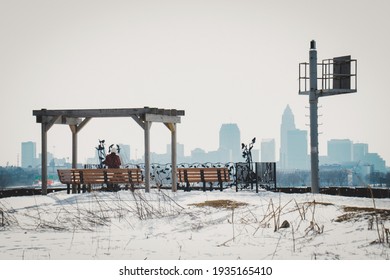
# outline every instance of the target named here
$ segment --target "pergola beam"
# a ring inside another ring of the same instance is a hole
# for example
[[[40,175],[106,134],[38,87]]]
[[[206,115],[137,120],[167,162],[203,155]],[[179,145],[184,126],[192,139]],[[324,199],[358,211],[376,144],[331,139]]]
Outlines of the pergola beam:
[[[132,115],[131,117],[140,125],[142,129],[145,129],[145,125],[140,116],[136,115]]]
[[[58,116],[48,117],[46,121],[45,120],[46,127],[45,125],[46,132],[60,119],[61,115]]]
[[[180,123],[180,117],[176,116],[158,115],[149,114],[145,114],[145,121],[157,122],[168,123]]]
[[[123,108],[115,109],[83,109],[69,110],[71,109],[63,110],[46,110],[48,109],[34,110],[32,115],[37,116],[37,122],[40,122],[38,117],[47,116],[59,116],[79,118],[85,118],[90,117],[94,118],[117,117],[128,117],[132,116],[149,114],[169,116],[184,116],[185,112],[184,110],[166,109],[162,109],[145,107],[143,108],[135,108],[127,109]]]

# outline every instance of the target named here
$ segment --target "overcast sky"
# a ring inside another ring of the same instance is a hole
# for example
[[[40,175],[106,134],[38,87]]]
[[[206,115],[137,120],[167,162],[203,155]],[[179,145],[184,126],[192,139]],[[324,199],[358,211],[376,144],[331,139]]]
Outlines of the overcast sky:
[[[390,164],[390,153],[388,121],[390,117],[390,94],[388,85],[390,60],[388,53],[390,49],[390,2],[375,0],[364,1],[262,0],[134,0],[86,1],[0,0],[0,120],[1,128],[0,165],[16,165],[22,141],[35,141],[40,152],[40,126],[32,115],[32,111],[41,109],[124,108],[153,107],[185,110],[186,114],[178,126],[178,142],[184,144],[186,155],[197,146],[208,151],[218,149],[219,130],[222,123],[237,123],[240,129],[242,142],[249,142],[254,137],[258,138],[257,149],[262,138],[275,138],[279,155],[281,117],[286,105],[290,104],[298,128],[308,130],[308,97],[298,95],[298,64],[309,60],[309,46],[312,39],[316,39],[319,60],[347,54],[358,60],[358,93],[320,99],[320,155],[327,154],[327,140],[349,138],[355,142],[368,143],[370,152],[377,152]],[[122,143],[131,145],[132,154],[143,155],[143,130],[131,119],[93,119],[79,134],[79,161],[92,157],[99,138],[109,143]],[[68,126],[56,125],[48,133],[48,149],[58,157],[71,157],[71,132]],[[151,132],[151,150],[162,154],[170,140],[170,131],[161,124],[153,124]]]

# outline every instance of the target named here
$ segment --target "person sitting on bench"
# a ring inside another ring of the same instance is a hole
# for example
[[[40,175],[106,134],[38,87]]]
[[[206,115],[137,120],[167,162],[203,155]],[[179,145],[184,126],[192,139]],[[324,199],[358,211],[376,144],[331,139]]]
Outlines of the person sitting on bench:
[[[110,154],[108,154],[103,162],[108,168],[120,168],[121,164],[121,162],[120,158],[117,154],[117,148],[114,146],[112,146]]]

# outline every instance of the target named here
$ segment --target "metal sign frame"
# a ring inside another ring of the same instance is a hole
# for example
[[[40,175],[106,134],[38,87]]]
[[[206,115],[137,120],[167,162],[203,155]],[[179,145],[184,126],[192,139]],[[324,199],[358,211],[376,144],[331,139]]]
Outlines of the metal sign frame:
[[[317,63],[317,69],[320,73],[317,78],[320,82],[321,88],[318,88],[316,93],[319,97],[324,96],[353,93],[357,92],[357,60],[353,59],[349,56],[345,56],[341,57],[337,57],[330,59],[324,59],[321,63]],[[310,95],[310,88],[309,63],[305,62],[303,63],[299,63],[299,95]],[[348,80],[349,87],[345,86],[344,81]],[[337,71],[338,67],[342,71]],[[337,85],[339,81],[340,86]]]

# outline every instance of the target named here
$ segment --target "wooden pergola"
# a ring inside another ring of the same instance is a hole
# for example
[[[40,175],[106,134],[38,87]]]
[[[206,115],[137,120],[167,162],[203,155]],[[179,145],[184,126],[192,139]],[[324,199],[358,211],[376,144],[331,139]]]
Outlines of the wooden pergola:
[[[77,135],[88,122],[93,118],[124,117],[129,117],[135,120],[141,127],[144,131],[145,161],[145,188],[146,192],[150,192],[150,129],[153,122],[158,122],[163,123],[171,132],[172,187],[172,191],[177,191],[176,162],[177,155],[176,124],[181,122],[181,116],[185,115],[185,110],[167,109],[162,109],[145,107],[143,108],[131,108],[109,109],[87,109],[65,110],[49,110],[45,109],[37,110],[33,110],[33,116],[36,116],[36,122],[41,124],[41,133],[42,161],[41,165],[42,177],[42,194],[47,195],[47,133],[54,124],[61,124],[69,126],[72,134],[72,168],[77,168]]]

